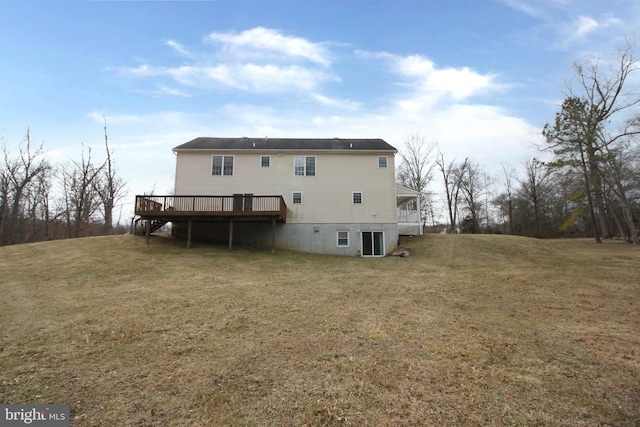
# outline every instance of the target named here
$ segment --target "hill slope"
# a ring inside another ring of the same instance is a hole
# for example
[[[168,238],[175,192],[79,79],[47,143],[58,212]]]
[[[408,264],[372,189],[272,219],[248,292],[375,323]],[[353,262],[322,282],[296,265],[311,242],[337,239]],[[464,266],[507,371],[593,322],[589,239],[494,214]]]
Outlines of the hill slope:
[[[69,403],[76,425],[497,425],[598,425],[637,425],[640,421],[640,319],[638,313],[640,251],[615,242],[599,246],[584,240],[544,241],[508,236],[429,236],[404,240],[410,258],[358,259],[283,252],[271,253],[200,245],[190,250],[169,238],[154,238],[148,247],[140,237],[122,236],[59,241],[0,248],[0,329],[0,400],[4,403]]]

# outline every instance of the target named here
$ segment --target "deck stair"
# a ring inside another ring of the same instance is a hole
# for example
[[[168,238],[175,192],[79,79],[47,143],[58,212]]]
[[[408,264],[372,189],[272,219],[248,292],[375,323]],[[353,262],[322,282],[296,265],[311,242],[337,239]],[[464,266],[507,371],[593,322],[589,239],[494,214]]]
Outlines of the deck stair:
[[[143,218],[139,218],[135,220],[135,234],[140,235],[146,235],[146,223],[150,221],[150,234],[158,230],[170,221],[163,219],[155,219],[147,220]]]

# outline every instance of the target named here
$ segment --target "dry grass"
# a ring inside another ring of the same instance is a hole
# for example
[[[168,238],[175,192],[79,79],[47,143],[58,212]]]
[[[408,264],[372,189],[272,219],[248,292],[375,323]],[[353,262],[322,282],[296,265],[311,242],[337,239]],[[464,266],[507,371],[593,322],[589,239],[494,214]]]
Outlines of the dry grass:
[[[183,243],[160,237],[147,246],[142,238],[124,236],[70,240],[0,248],[0,402],[5,403],[70,403],[74,426],[192,425],[277,426],[346,425],[404,426],[415,425],[603,425],[632,426],[640,424],[640,249],[612,241],[600,246],[586,240],[545,241],[503,236],[428,236],[403,242],[412,254],[409,258],[364,259],[226,249],[201,245],[185,251]]]

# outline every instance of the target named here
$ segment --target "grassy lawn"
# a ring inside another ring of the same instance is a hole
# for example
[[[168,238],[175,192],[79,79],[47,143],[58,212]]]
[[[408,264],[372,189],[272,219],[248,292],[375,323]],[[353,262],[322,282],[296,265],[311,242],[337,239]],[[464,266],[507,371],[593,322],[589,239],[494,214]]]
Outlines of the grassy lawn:
[[[590,240],[538,240],[505,236],[462,236],[417,237],[402,242],[412,255],[407,258],[366,259],[235,249],[196,244],[189,250],[169,237],[155,237],[147,247],[142,237],[124,236],[67,240],[0,248],[0,403],[69,403],[73,426],[222,426],[322,426],[505,425],[640,426],[640,249],[615,241],[598,246]]]

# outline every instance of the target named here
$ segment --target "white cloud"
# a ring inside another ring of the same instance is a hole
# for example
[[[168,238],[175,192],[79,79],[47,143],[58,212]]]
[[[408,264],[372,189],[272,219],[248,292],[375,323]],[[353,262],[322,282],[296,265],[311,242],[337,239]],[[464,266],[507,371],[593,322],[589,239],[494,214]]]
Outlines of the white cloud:
[[[397,99],[392,108],[385,116],[389,122],[395,124],[395,143],[402,149],[402,139],[398,141],[399,137],[404,138],[407,134],[418,132],[425,136],[429,141],[437,142],[448,159],[469,157],[487,167],[496,167],[500,162],[513,163],[514,158],[519,160],[532,154],[533,147],[532,143],[540,141],[540,130],[520,118],[514,116],[500,107],[490,105],[454,102],[442,103],[435,103],[427,97],[420,98],[404,96]]]
[[[119,73],[126,76],[137,77],[145,77],[154,76],[162,74],[161,68],[157,67],[153,67],[146,64],[142,64],[136,67],[121,67],[115,68]]]
[[[171,111],[143,114],[136,114],[114,113],[102,111],[91,111],[86,114],[86,117],[99,124],[104,126],[104,118],[106,117],[108,127],[112,125],[125,126],[138,126],[145,125],[141,128],[147,129],[152,131],[156,129],[165,129],[166,126],[189,129],[200,119],[197,115],[179,111]]]
[[[208,89],[221,86],[257,93],[268,93],[283,92],[292,90],[307,91],[314,89],[324,80],[336,79],[335,77],[320,71],[311,70],[295,65],[288,66],[248,64],[220,64],[214,65],[194,64],[175,67],[155,67],[144,65],[134,68],[124,68],[120,71],[133,76],[168,76],[183,86]],[[172,92],[167,91],[163,93],[185,96],[184,92],[173,89]]]
[[[293,89],[296,90],[307,91],[315,89],[322,81],[335,78],[325,73],[300,67],[295,65],[289,66],[245,64],[233,67],[232,79],[236,83],[234,87],[243,88],[257,93],[278,92],[282,92]]]
[[[359,109],[363,106],[361,103],[342,99],[328,97],[324,95],[317,93],[312,93],[311,96],[320,103],[326,106],[333,107],[341,109],[354,111]]]
[[[530,0],[493,0],[517,11],[525,14],[537,19],[545,19],[559,10],[568,11],[577,8],[579,5],[572,5],[572,0],[537,0],[534,2]],[[584,0],[578,0],[583,4]]]
[[[574,38],[579,38],[584,36],[594,30],[598,28],[599,24],[593,18],[584,16],[579,16],[577,20],[570,24],[567,31]]]
[[[302,92],[315,92],[322,82],[340,80],[326,68],[331,64],[328,50],[319,44],[310,42],[302,38],[286,36],[275,30],[259,27],[239,33],[214,33],[209,35],[207,40],[216,44],[219,49],[218,53],[226,57],[223,61],[205,54],[195,55],[188,48],[173,40],[166,41],[166,45],[173,50],[190,59],[190,61],[176,66],[158,66],[147,64],[142,64],[136,67],[121,67],[117,69],[122,75],[135,78],[169,77],[181,86],[193,89],[201,89],[205,90],[223,87],[260,94],[295,91]],[[169,88],[163,84],[156,84],[161,89],[145,90],[141,92],[157,96],[166,95],[186,97],[190,95],[179,87]]]
[[[529,32],[530,41],[540,43],[557,49],[566,50],[573,45],[587,40],[590,45],[597,44],[604,40],[609,44],[612,38],[618,37],[622,34],[634,33],[638,25],[637,12],[623,15],[622,9],[630,9],[626,7],[622,8],[615,2],[608,2],[596,0],[538,0],[534,2],[527,0],[493,0],[514,10],[528,15],[539,23],[528,29],[523,29],[524,33]],[[620,20],[616,15],[623,16]]]
[[[530,1],[516,0],[495,0],[511,8],[524,13],[528,15],[535,16],[540,16],[540,11],[539,6],[537,7],[533,6]]]
[[[149,92],[152,96],[160,97],[168,95],[171,96],[175,96],[185,98],[192,96],[190,94],[184,91],[179,89],[161,86],[156,89]]]
[[[329,52],[323,45],[311,42],[303,38],[284,35],[276,30],[261,27],[257,27],[240,33],[211,33],[206,40],[222,45],[225,52],[241,57],[267,57],[274,54],[288,60],[303,59],[327,67],[331,65]]]
[[[399,56],[384,52],[367,52],[359,51],[355,53],[364,58],[378,58],[389,62],[392,70],[403,78],[418,91],[417,97],[432,102],[443,97],[449,97],[456,101],[460,101],[485,92],[503,89],[504,85],[497,84],[495,74],[481,74],[467,67],[455,68],[451,67],[445,68],[438,68],[433,61],[420,55]],[[410,103],[414,101],[404,100]]]
[[[168,40],[165,44],[181,55],[188,57],[192,57],[192,54],[181,44],[177,42],[172,40]]]
[[[432,61],[419,55],[412,55],[407,57],[399,57],[389,56],[395,62],[394,66],[397,72],[404,75],[418,78],[427,77],[435,71],[435,66]]]
[[[562,33],[571,41],[583,38],[596,31],[621,24],[621,20],[612,16],[605,16],[599,21],[591,17],[582,15],[574,20],[565,24]]]

